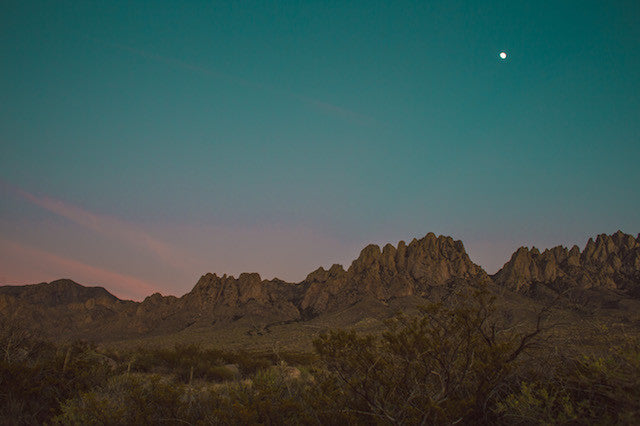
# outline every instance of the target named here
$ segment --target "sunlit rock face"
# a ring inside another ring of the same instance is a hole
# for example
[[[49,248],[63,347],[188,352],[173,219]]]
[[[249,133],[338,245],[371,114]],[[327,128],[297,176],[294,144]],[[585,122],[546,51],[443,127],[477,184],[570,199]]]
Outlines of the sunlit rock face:
[[[538,285],[543,284],[557,291],[563,291],[573,289],[607,289],[622,290],[631,295],[640,295],[640,236],[636,237],[618,231],[612,235],[600,234],[595,241],[590,238],[582,253],[576,245],[570,249],[560,246],[540,252],[535,248],[530,249],[523,247],[518,249],[500,271],[492,277],[496,283],[525,294],[534,293]]]
[[[405,296],[427,296],[433,287],[443,286],[455,280],[462,280],[474,283],[490,280],[487,274],[470,260],[461,241],[455,241],[450,237],[442,236],[436,237],[432,232],[419,240],[415,239],[408,245],[403,241],[399,242],[397,247],[387,243],[382,249],[376,245],[369,245],[362,250],[359,256],[346,271],[339,265],[334,265],[328,272],[321,268],[310,274],[303,283],[307,288],[301,303],[301,308],[321,312],[348,306],[365,297],[370,297],[381,300]]]

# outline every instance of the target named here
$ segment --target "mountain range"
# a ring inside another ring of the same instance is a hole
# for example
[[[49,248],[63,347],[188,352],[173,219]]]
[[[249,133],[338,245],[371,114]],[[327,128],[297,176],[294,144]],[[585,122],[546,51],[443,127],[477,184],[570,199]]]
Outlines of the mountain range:
[[[119,299],[101,287],[85,287],[68,279],[29,285],[0,287],[0,321],[17,321],[41,337],[55,340],[80,338],[98,341],[108,341],[166,335],[219,327],[227,328],[242,327],[259,332],[275,325],[320,323],[322,319],[340,318],[340,325],[354,324],[367,318],[377,320],[430,301],[439,300],[455,289],[485,285],[517,309],[519,303],[544,303],[554,299],[562,309],[586,312],[612,312],[633,325],[640,327],[640,235],[635,237],[619,231],[612,235],[600,234],[595,240],[590,239],[583,250],[558,246],[541,252],[535,248],[520,247],[496,274],[491,276],[470,260],[461,241],[431,233],[408,244],[401,240],[396,246],[388,244],[381,248],[376,245],[367,245],[346,270],[340,265],[314,270],[300,283],[288,283],[277,279],[264,281],[258,273],[242,273],[237,277],[207,273],[201,277],[190,292],[180,297],[152,294],[139,303]]]

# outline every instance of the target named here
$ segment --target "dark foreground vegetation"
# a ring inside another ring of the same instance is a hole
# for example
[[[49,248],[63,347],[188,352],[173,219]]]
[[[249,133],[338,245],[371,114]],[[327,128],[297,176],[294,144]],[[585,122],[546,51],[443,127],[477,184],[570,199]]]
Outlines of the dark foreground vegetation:
[[[172,349],[146,348],[123,352],[84,343],[62,346],[33,340],[27,333],[9,323],[2,324],[0,339],[0,419],[7,424],[348,424],[633,424],[640,418],[640,341],[622,335],[618,345],[608,345],[603,352],[576,355],[575,348],[558,346],[543,310],[531,323],[515,325],[494,308],[494,301],[488,293],[480,291],[426,307],[418,317],[396,316],[381,335],[359,335],[346,331],[333,331],[314,341],[315,354],[226,352],[193,346],[177,346]]]

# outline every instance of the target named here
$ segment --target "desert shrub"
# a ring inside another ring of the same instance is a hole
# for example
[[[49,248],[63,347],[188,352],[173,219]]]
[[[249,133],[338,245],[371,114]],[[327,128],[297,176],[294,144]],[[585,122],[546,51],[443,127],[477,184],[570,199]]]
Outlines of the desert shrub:
[[[166,377],[156,375],[124,374],[113,378],[104,385],[85,392],[63,404],[61,414],[56,419],[57,423],[68,424],[206,424],[301,424],[318,423],[313,420],[314,414],[307,397],[310,385],[308,381],[291,378],[285,365],[259,371],[249,382],[235,382],[222,385],[211,385],[198,388],[172,381]]]
[[[316,354],[269,351],[259,353],[244,351],[228,352],[183,344],[172,348],[142,348],[130,353],[106,355],[86,342],[62,346],[37,341],[17,328],[0,329],[0,418],[19,424],[39,424],[54,421],[65,424],[361,424],[486,424],[634,424],[640,416],[640,341],[626,337],[613,339],[606,352],[576,356],[577,347],[551,348],[544,345],[547,328],[542,324],[544,309],[530,325],[513,327],[512,320],[497,311],[491,293],[478,289],[423,307],[419,316],[398,316],[388,321],[384,334],[362,335],[347,331],[331,331],[315,341]]]
[[[229,380],[235,377],[233,372],[224,367],[226,356],[220,351],[212,349],[203,349],[197,345],[176,345],[172,348],[140,348],[131,354],[127,371],[174,375],[180,382],[187,383],[193,379],[201,379],[209,381],[220,381]]]
[[[305,378],[292,378],[286,365],[280,365],[259,371],[251,377],[251,383],[228,387],[224,404],[219,404],[208,419],[214,424],[304,424],[317,423],[311,391],[312,383]]]
[[[275,364],[282,361],[289,365],[302,366],[309,366],[317,362],[318,358],[316,354],[312,352],[292,352],[287,351],[274,353],[273,354],[272,358]]]
[[[237,364],[243,373],[247,376],[255,374],[260,371],[283,362],[289,365],[311,365],[318,359],[314,353],[293,352],[281,351],[255,352],[238,350],[236,351],[225,353],[224,357],[227,362]]]
[[[576,406],[576,401],[572,400],[570,395],[560,386],[554,386],[547,382],[536,382],[532,383],[522,382],[518,392],[507,396],[496,404],[496,412],[501,414],[501,421],[510,424],[564,424],[577,421],[582,410],[583,406]]]
[[[17,424],[26,424],[43,423],[59,412],[59,403],[74,395],[79,391],[89,389],[102,381],[111,374],[111,368],[103,358],[96,355],[93,347],[85,344],[76,344],[59,348],[47,343],[31,343],[27,354],[18,358],[0,360],[0,418],[10,419]]]
[[[343,409],[362,422],[403,424],[426,423],[488,422],[496,419],[491,408],[501,396],[501,391],[517,374],[521,357],[539,337],[543,330],[540,315],[533,329],[528,333],[505,333],[500,316],[495,314],[493,297],[487,291],[475,290],[470,295],[459,294],[451,304],[439,303],[425,306],[418,317],[399,316],[388,323],[388,330],[380,337],[370,335],[360,336],[352,332],[334,331],[320,337],[314,344],[330,374],[325,378],[333,383],[333,394]]]
[[[207,413],[202,411],[203,407],[207,407],[210,397],[206,392],[187,392],[185,385],[174,383],[158,375],[142,376],[131,374],[124,374],[110,379],[106,384],[85,392],[63,404],[61,409],[62,413],[55,419],[58,423],[83,425],[96,424],[140,424],[196,422],[200,418],[204,417]]]
[[[263,353],[259,353],[237,350],[225,354],[224,358],[226,362],[238,365],[242,373],[247,377],[252,375],[264,369],[268,368],[275,364],[269,357]]]
[[[147,348],[141,347],[129,353],[122,362],[120,372],[138,372],[174,375],[180,382],[187,383],[193,379],[200,379],[208,381],[221,382],[237,378],[236,367],[244,377],[248,377],[283,361],[292,365],[309,365],[315,361],[315,355],[311,353],[283,352],[268,351],[262,352],[254,352],[241,350],[229,351],[224,351],[216,349],[203,349],[200,345],[176,345],[172,348]],[[230,364],[234,365],[233,369],[224,366]]]
[[[532,377],[533,382],[523,383],[519,389],[497,404],[496,410],[506,422],[528,424],[538,423],[559,424],[565,423],[602,424],[635,424],[640,416],[640,340],[632,339],[622,345],[611,347],[605,356],[585,355],[575,358],[564,359],[553,374],[545,378]]]
[[[314,354],[290,352],[255,352],[239,350],[233,351],[223,351],[215,349],[204,349],[198,345],[176,345],[172,348],[139,348],[128,355],[129,361],[122,364],[126,366],[124,371],[153,373],[174,375],[181,382],[188,383],[190,379],[201,379],[209,381],[223,381],[236,378],[235,373],[224,366],[230,364],[236,365],[243,376],[248,377],[283,361],[291,365],[310,364],[316,359]]]

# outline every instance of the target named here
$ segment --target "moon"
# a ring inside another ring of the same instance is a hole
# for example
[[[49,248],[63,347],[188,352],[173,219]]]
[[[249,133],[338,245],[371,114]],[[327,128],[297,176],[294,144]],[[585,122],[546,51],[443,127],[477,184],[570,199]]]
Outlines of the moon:
[[[503,60],[507,58],[507,56],[506,52],[503,51],[499,53],[499,57]]]

